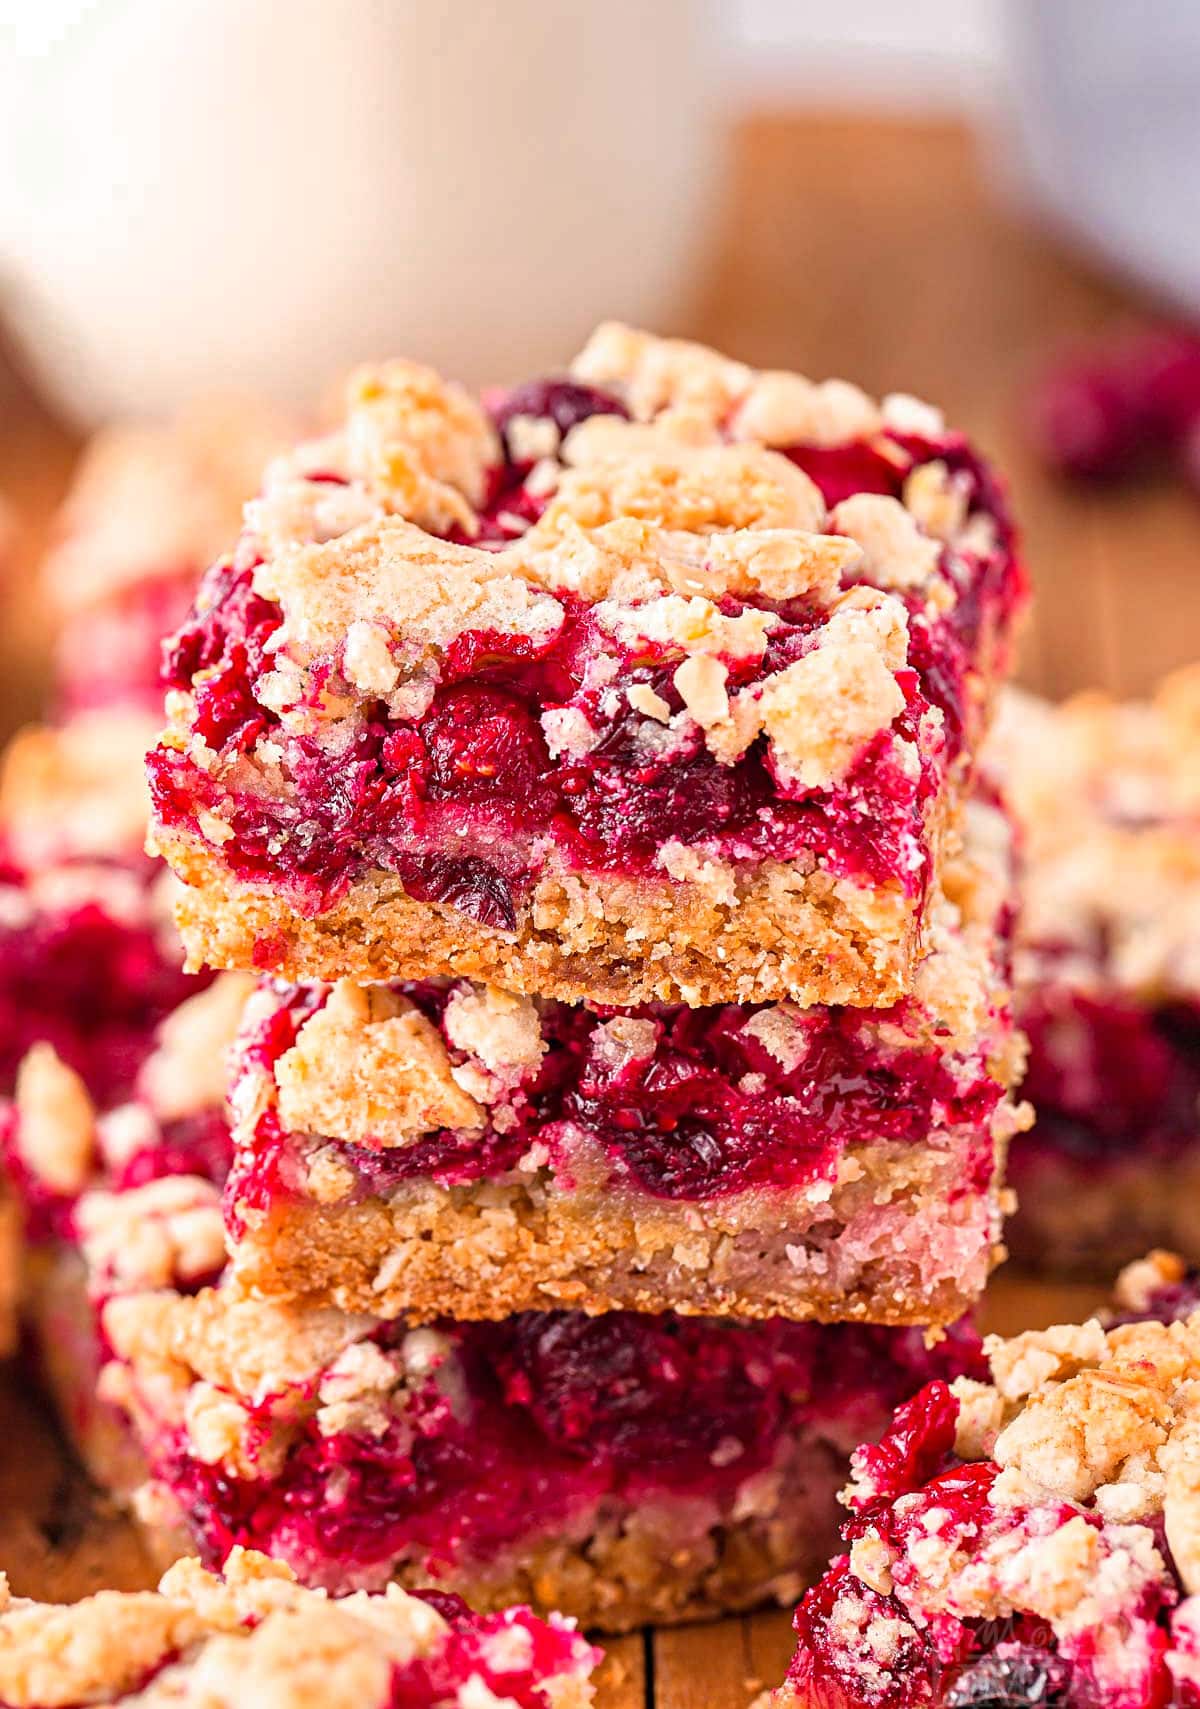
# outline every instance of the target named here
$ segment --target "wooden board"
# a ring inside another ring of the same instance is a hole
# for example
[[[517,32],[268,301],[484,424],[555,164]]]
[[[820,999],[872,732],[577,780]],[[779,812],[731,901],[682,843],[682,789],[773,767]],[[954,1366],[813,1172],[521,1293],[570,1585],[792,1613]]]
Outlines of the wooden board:
[[[1161,671],[1200,653],[1200,503],[1172,487],[1111,496],[1069,493],[1037,471],[1022,440],[1019,410],[1022,383],[1057,341],[1139,311],[1123,294],[996,204],[969,138],[956,125],[765,116],[741,125],[732,141],[725,198],[715,218],[709,259],[679,326],[753,361],[851,377],[873,390],[909,389],[939,402],[1009,469],[1038,593],[1038,606],[1025,647],[1024,677],[1032,686],[1056,695],[1096,681],[1125,694],[1144,690]],[[82,1484],[17,1375],[0,1385],[0,1562],[23,1593],[71,1598],[102,1583],[146,1583],[150,1572],[128,1528]],[[0,736],[40,709],[47,632],[34,581],[35,564],[76,451],[74,439],[37,404],[13,369],[0,363],[0,500],[10,503],[17,536],[0,592]],[[787,1614],[775,1613],[624,1640],[609,1646],[600,1709],[740,1709],[781,1676],[791,1648]],[[1053,1289],[1001,1275],[986,1301],[986,1325],[1006,1331],[1076,1317],[1096,1303],[1096,1289]]]

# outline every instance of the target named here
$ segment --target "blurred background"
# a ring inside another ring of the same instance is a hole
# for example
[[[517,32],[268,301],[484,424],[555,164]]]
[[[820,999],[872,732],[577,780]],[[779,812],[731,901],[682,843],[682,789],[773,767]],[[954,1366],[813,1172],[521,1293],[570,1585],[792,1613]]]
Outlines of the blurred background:
[[[236,388],[311,414],[349,362],[395,352],[429,359],[471,383],[511,379],[563,364],[597,318],[614,315],[711,342],[749,361],[916,393],[938,403],[1009,471],[1040,601],[1025,647],[1024,680],[1055,695],[1095,682],[1132,694],[1200,649],[1200,348],[1188,330],[1200,307],[1200,5],[1180,0],[682,0],[155,0],[0,0],[0,734],[40,710],[51,625],[38,568],[87,433],[109,419],[173,413],[197,394]]]

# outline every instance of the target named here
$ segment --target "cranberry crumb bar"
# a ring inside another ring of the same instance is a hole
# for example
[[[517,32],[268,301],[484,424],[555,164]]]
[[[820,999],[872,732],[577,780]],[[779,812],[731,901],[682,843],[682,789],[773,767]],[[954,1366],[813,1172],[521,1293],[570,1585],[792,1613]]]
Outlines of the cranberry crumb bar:
[[[206,980],[182,971],[182,950],[171,922],[172,877],[142,853],[148,806],[141,760],[155,728],[146,714],[115,708],[82,715],[59,727],[33,727],[15,737],[0,769],[0,1090],[11,1090],[17,1065],[32,1043],[47,1039],[106,1102],[128,1089],[150,1045],[157,1020]]]
[[[1200,1260],[1200,669],[1191,668],[1165,680],[1151,702],[1119,704],[1097,694],[1085,694],[1056,708],[1017,693],[1006,699],[992,751],[1024,833],[1026,849],[1016,968],[1019,1017],[1030,1038],[1030,1062],[1026,1090],[1038,1114],[1035,1128],[1012,1147],[1009,1176],[1020,1205],[1007,1234],[1014,1257],[1043,1266],[1103,1274],[1152,1242],[1168,1244]]]
[[[256,492],[264,463],[289,441],[290,426],[254,398],[214,397],[197,401],[167,427],[123,425],[104,430],[90,442],[58,520],[59,541],[47,557],[43,572],[48,592],[61,617],[55,664],[59,704],[67,713],[125,702],[157,708],[161,703],[162,640],[185,620],[203,570],[238,537],[242,504]]]
[[[398,1321],[252,1299],[219,1274],[224,1258],[219,1192],[223,1139],[211,1103],[169,1122],[153,1092],[188,1075],[162,1046],[135,1104],[88,1118],[64,1099],[63,1068],[43,1058],[34,1079],[23,1078],[15,1146],[42,1163],[40,1199],[28,1169],[16,1179],[31,1203],[30,1313],[43,1370],[65,1426],[98,1483],[135,1508],[162,1559],[196,1547],[214,1564],[241,1543],[288,1560],[304,1581],[335,1591],[432,1582],[492,1608],[520,1598],[612,1630],[794,1597],[833,1542],[834,1496],[854,1443],[877,1432],[894,1405],[931,1377],[980,1372],[977,1337],[963,1324],[929,1347],[920,1330],[770,1321],[754,1324],[642,1314],[525,1313],[494,1323],[438,1323],[412,1330]],[[52,1197],[44,1188],[56,1118],[62,1154],[85,1158]],[[187,1006],[212,1028],[218,986]]]
[[[856,1433],[878,1431],[896,1397],[913,1392],[930,1372],[973,1368],[978,1343],[961,1327],[930,1351],[920,1331],[624,1314],[526,1313],[496,1323],[443,1323],[417,1328],[327,1309],[302,1310],[248,1298],[226,1284],[194,1294],[165,1291],[104,1296],[104,1271],[94,1269],[89,1303],[76,1265],[77,1336],[99,1308],[98,1402],[127,1432],[107,1436],[114,1466],[97,1465],[101,1431],[91,1434],[92,1465],[110,1485],[127,1479],[135,1448],[149,1473],[132,1502],[153,1543],[167,1554],[189,1546],[218,1562],[238,1543],[264,1548],[289,1563],[303,1580],[334,1591],[433,1582],[488,1608],[523,1599],[609,1631],[709,1615],[795,1595],[831,1546],[837,1489]],[[114,1251],[142,1210],[135,1195],[109,1196],[106,1223],[91,1206],[89,1249]],[[60,1312],[70,1303],[70,1272],[54,1277]]]
[[[179,917],[192,960],[321,980],[419,978],[438,970],[560,1000],[889,1004],[910,989],[932,898],[1025,589],[1003,496],[987,465],[925,405],[897,396],[878,406],[851,385],[755,371],[701,347],[603,326],[564,379],[532,383],[482,406],[429,371],[399,361],[356,377],[343,429],[274,464],[233,554],[216,562],[169,656],[169,727],[151,761],[157,846],[189,886]]]
[[[920,1704],[950,1709],[1159,1709],[1200,1704],[1200,1433],[1195,1406],[1200,1368],[1200,1289],[1179,1261],[1159,1254],[1129,1269],[1118,1288],[1118,1316],[988,1341],[990,1381],[934,1382],[901,1409],[880,1444],[857,1451],[846,1502],[845,1552],[800,1603],[795,1622],[800,1642],[786,1684],[769,1700],[778,1709],[903,1709]]]
[[[543,1622],[522,1607],[476,1616],[459,1599],[436,1592],[409,1594],[393,1585],[379,1596],[355,1595],[338,1600],[299,1586],[287,1568],[259,1553],[236,1551],[219,1578],[191,1559],[169,1569],[156,1592],[101,1592],[67,1607],[14,1598],[0,1575],[0,1699],[7,1709],[81,1709],[94,1705],[129,1705],[131,1709],[312,1709],[499,1709],[585,1709],[593,1698],[591,1675],[601,1656],[567,1621],[555,1616]]]
[[[654,1004],[626,1010],[525,999],[465,980],[369,986],[265,986],[248,1007],[231,1084],[236,1156],[225,1199],[235,1273],[250,1291],[385,1316],[487,1318],[555,1306],[931,1324],[955,1319],[980,1293],[999,1242],[1002,1162],[1008,1137],[1029,1116],[1009,1095],[1024,1062],[1009,1010],[1010,838],[1003,814],[979,800],[968,807],[967,854],[947,865],[912,994],[888,1009],[798,1008],[788,1003],[689,1009]]]

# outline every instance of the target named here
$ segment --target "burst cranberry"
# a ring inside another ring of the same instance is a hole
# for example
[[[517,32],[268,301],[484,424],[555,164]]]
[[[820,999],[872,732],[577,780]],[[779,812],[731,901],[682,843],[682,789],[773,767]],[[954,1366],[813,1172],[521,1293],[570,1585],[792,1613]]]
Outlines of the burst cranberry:
[[[959,1404],[945,1383],[935,1379],[898,1409],[887,1431],[878,1443],[861,1449],[856,1461],[860,1478],[869,1488],[872,1499],[889,1500],[921,1487],[941,1469],[954,1446]]]
[[[519,699],[501,690],[473,685],[450,690],[437,698],[422,724],[422,734],[429,759],[428,791],[430,798],[502,806],[519,818],[551,809],[554,795],[544,784],[549,761],[539,724]]]
[[[515,462],[507,431],[510,424],[517,416],[551,420],[562,438],[578,424],[594,415],[605,414],[627,417],[628,412],[618,398],[599,389],[562,379],[543,379],[522,385],[504,395],[492,408],[493,418],[503,440],[507,461]]]
[[[1037,452],[1048,466],[1062,473],[1079,478],[1106,480],[1122,478],[1136,468],[1146,452],[1143,424],[1126,376],[1103,365],[1080,365],[1051,371],[1034,391],[1029,402],[1030,429]]]
[[[857,493],[872,493],[898,497],[908,465],[906,459],[896,460],[885,455],[875,443],[855,441],[848,444],[830,447],[799,445],[783,448],[784,454],[810,477],[821,491],[826,506],[831,509],[843,500]]]

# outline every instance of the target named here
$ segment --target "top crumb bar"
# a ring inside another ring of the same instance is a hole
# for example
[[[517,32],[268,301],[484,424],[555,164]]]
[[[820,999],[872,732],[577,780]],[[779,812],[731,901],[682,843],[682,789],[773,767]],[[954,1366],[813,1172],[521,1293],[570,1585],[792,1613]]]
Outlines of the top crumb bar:
[[[1002,493],[985,463],[925,405],[897,396],[877,405],[851,385],[754,370],[701,347],[608,325],[598,330],[564,379],[534,382],[481,405],[431,372],[399,361],[355,377],[343,428],[273,464],[233,555],[215,563],[169,656],[168,730],[150,759],[157,846],[189,886],[180,921],[192,959],[324,980],[460,975],[563,1000],[889,1004],[910,989],[925,918],[1025,590]]]
[[[358,1593],[337,1600],[297,1584],[289,1568],[260,1554],[237,1549],[220,1577],[190,1558],[173,1565],[156,1592],[101,1592],[69,1607],[14,1598],[0,1575],[0,1698],[8,1709],[81,1709],[82,1705],[124,1704],[143,1709],[236,1709],[249,1704],[274,1709],[483,1709],[503,1705],[518,1709],[586,1709],[593,1697],[591,1673],[601,1656],[563,1619],[540,1620],[521,1607],[490,1615],[473,1614],[459,1598],[434,1591],[413,1595],[394,1586],[378,1596]]]

